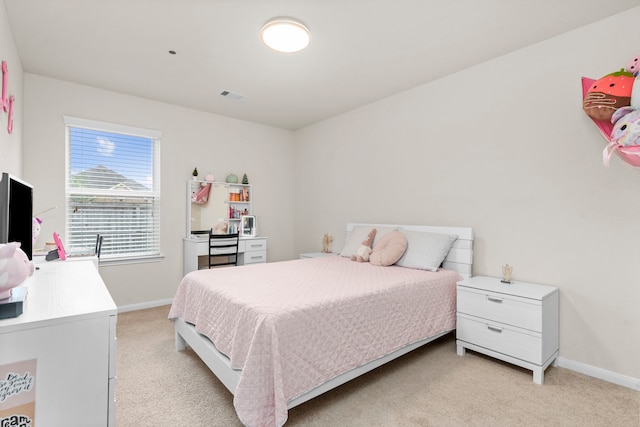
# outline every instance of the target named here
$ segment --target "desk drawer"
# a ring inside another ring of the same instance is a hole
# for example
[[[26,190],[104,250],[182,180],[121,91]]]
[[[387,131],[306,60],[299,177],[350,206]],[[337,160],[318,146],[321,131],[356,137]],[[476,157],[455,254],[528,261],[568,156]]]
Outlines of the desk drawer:
[[[252,240],[254,239],[250,240],[246,240],[245,243],[245,252],[264,251],[266,251],[267,247],[267,243],[266,239],[258,239]]]
[[[536,332],[542,332],[542,308],[541,301],[530,300],[509,295],[485,291],[475,290],[469,290],[459,287],[457,294],[457,312],[465,314],[475,316],[492,321],[527,329]]]
[[[244,264],[261,263],[265,263],[266,261],[266,250],[262,250],[264,251],[248,251],[244,253]]]
[[[527,330],[511,327],[511,326],[459,314],[458,313],[456,337],[457,339],[535,364],[540,365],[544,362],[542,355],[542,339],[541,334]]]

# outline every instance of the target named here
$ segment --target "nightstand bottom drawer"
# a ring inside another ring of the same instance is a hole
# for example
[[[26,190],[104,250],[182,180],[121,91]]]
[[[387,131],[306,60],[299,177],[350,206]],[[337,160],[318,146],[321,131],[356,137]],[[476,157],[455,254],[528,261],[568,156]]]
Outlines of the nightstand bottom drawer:
[[[541,334],[507,325],[458,313],[457,320],[457,330],[456,335],[457,339],[463,341],[519,359],[539,365],[544,363],[542,355],[542,343]]]

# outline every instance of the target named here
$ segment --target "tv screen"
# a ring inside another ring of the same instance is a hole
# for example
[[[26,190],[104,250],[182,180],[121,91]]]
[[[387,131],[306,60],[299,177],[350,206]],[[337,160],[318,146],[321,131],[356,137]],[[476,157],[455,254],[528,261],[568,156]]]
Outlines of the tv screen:
[[[32,259],[33,243],[32,218],[33,214],[33,187],[29,184],[7,173],[3,173],[0,183],[0,243],[5,243],[17,241],[21,243],[21,248],[30,260]]]

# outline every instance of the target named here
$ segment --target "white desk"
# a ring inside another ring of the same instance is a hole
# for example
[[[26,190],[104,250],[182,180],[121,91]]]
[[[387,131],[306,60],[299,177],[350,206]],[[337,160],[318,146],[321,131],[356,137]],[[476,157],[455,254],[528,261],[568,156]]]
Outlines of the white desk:
[[[241,237],[239,241],[238,252],[238,265],[242,265],[254,263],[266,263],[267,238],[262,236],[256,236],[254,237]],[[183,263],[183,274],[185,275],[190,272],[198,269],[198,258],[201,256],[208,256],[209,252],[209,243],[208,236],[200,238],[184,238]]]
[[[50,261],[46,261],[46,253],[38,252],[34,252],[32,261],[38,266],[41,264],[52,264],[64,262],[90,261],[94,264],[96,268],[99,268],[99,261],[96,255],[67,255],[67,257],[64,261],[57,259]]]

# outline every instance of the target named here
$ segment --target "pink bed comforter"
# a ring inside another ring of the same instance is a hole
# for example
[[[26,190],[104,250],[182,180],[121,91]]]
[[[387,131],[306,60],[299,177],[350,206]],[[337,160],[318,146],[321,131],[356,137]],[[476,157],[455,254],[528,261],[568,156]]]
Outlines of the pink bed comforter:
[[[400,267],[381,267],[366,263],[353,262],[346,258],[335,256],[192,272],[184,277],[173,300],[169,318],[181,317],[213,342],[217,349],[229,357],[232,367],[242,371],[234,397],[234,406],[241,421],[248,426],[282,426],[287,420],[287,402],[344,372],[386,355],[400,348],[441,332],[455,329],[455,283],[461,278],[456,272],[441,270],[436,273]]]

